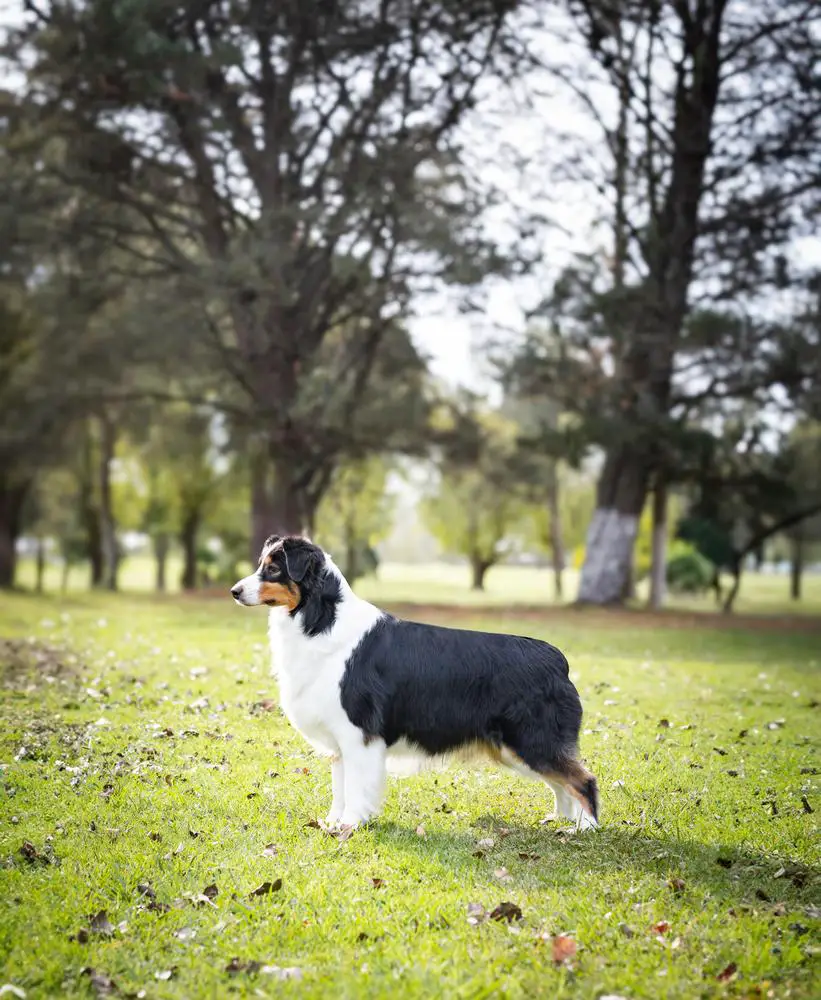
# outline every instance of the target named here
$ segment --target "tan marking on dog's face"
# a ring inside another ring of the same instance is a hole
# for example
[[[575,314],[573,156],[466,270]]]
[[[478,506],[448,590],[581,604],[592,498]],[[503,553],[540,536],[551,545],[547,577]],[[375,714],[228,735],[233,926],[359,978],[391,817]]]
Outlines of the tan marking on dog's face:
[[[260,584],[259,595],[261,603],[271,606],[285,606],[292,612],[299,604],[301,600],[301,594],[298,586],[294,582],[284,583],[263,580]]]

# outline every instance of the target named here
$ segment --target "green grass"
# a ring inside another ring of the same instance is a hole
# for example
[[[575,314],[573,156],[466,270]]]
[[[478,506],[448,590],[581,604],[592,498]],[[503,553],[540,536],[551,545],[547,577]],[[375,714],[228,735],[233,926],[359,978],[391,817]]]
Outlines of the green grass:
[[[367,599],[385,603],[445,604],[481,608],[499,608],[524,605],[543,606],[562,602],[556,600],[552,571],[548,569],[502,565],[495,567],[487,574],[485,591],[478,592],[470,590],[470,569],[465,565],[437,563],[408,565],[386,563],[381,566],[377,577],[360,580],[358,589]],[[821,615],[821,574],[805,574],[802,601],[795,602],[789,599],[789,577],[749,573],[744,576],[736,607],[740,613]],[[154,585],[154,564],[149,556],[137,555],[124,559],[120,573],[120,587],[125,592],[150,592]],[[696,597],[670,595],[667,603],[671,609],[713,612],[716,606],[712,593]],[[82,592],[88,589],[89,581],[87,567],[73,568],[69,581],[70,593]],[[173,593],[179,590],[181,562],[175,553],[169,558],[167,575],[168,589]],[[564,603],[574,600],[578,590],[578,571],[569,568],[564,575]],[[33,588],[35,577],[33,562],[24,559],[19,566],[18,581],[22,588]],[[58,593],[60,585],[60,566],[55,564],[48,566],[45,583],[47,591]],[[638,589],[639,603],[646,603],[647,585],[643,582]]]
[[[541,622],[486,610],[438,611],[435,617],[476,627],[519,630],[549,638],[566,649],[586,708],[583,754],[601,782],[603,827],[576,837],[557,824],[538,824],[553,805],[543,787],[492,769],[456,769],[391,782],[382,820],[342,843],[305,824],[328,810],[329,772],[276,711],[254,707],[277,694],[268,670],[264,613],[238,609],[225,600],[74,595],[60,603],[21,595],[0,597],[0,635],[24,640],[0,646],[2,690],[0,853],[0,983],[14,983],[32,997],[93,996],[88,967],[115,980],[121,995],[191,998],[234,996],[548,998],[818,997],[819,858],[817,830],[820,642],[819,631],[720,629],[655,629],[652,619],[599,625],[600,617],[571,612]],[[522,920],[467,922],[469,903],[491,910],[505,900],[521,908]],[[280,982],[273,973],[225,970],[234,958],[301,970],[302,979]],[[550,936],[569,934],[579,949],[567,965],[552,962]],[[148,883],[167,912],[152,912],[136,887]],[[103,909],[114,931],[98,933],[89,918]],[[280,890],[249,897],[255,886],[282,879]],[[197,898],[209,884],[219,888],[211,904]],[[738,970],[726,983],[716,977],[733,962]],[[25,841],[37,850],[31,861],[20,853]]]

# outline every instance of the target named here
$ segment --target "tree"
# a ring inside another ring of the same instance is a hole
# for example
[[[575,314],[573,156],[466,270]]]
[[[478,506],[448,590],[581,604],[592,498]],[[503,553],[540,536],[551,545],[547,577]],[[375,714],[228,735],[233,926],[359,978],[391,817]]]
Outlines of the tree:
[[[330,487],[318,510],[316,532],[318,542],[334,556],[349,583],[375,570],[377,565],[375,548],[391,531],[395,507],[395,496],[389,489],[389,478],[393,469],[389,461],[377,456],[342,466],[336,470]]]
[[[776,448],[767,447],[756,437],[756,430],[744,426],[730,442],[726,430],[704,472],[689,510],[678,526],[678,537],[694,545],[716,568],[715,587],[718,599],[722,599],[718,575],[723,568],[733,575],[733,584],[723,603],[724,612],[731,611],[738,593],[746,560],[777,535],[791,531],[821,513],[821,483],[817,474],[821,459],[818,433],[792,434]]]
[[[258,430],[255,530],[299,531],[309,525],[337,464],[363,448],[348,429],[369,391],[386,342],[421,281],[473,284],[504,263],[480,233],[481,203],[464,180],[456,129],[477,98],[479,82],[509,63],[521,49],[508,16],[515,3],[479,0],[464,4],[271,4],[256,0],[179,6],[166,0],[114,5],[98,0],[76,6],[50,1],[28,5],[30,20],[8,50],[24,73],[43,134],[58,135],[66,151],[59,176],[104,206],[88,222],[115,246],[134,255],[149,272],[173,278],[186,301],[202,302],[209,345],[237,388],[246,425]],[[397,429],[382,420],[382,442]]]
[[[812,161],[821,135],[815,56],[819,11],[809,0],[770,0],[752,5],[730,0],[706,0],[697,4],[569,0],[567,5],[577,32],[564,48],[577,60],[546,68],[562,80],[600,129],[608,160],[581,155],[582,170],[569,170],[572,180],[603,190],[609,203],[613,249],[609,259],[584,263],[585,296],[578,295],[580,281],[566,280],[552,295],[545,311],[555,333],[558,304],[574,306],[558,327],[572,342],[551,357],[552,387],[561,366],[585,370],[589,378],[585,400],[604,389],[593,403],[593,418],[605,453],[580,589],[581,600],[602,604],[621,600],[626,591],[638,523],[670,420],[676,368],[694,289],[713,302],[744,298],[753,303],[762,292],[790,280],[782,249],[812,215],[819,194]],[[587,51],[578,50],[579,33]]]
[[[497,413],[475,411],[471,414],[461,413],[459,426],[454,431],[450,447],[443,450],[435,470],[435,477],[421,503],[420,511],[423,522],[445,551],[467,557],[471,565],[473,590],[483,590],[486,572],[499,562],[510,549],[513,530],[524,519],[526,502],[522,484],[512,475],[517,467],[516,443],[517,425]]]

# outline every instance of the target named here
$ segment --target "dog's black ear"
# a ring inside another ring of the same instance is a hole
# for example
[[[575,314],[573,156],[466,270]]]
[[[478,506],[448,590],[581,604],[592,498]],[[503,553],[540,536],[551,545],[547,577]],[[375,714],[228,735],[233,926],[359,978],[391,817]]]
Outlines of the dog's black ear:
[[[318,571],[324,559],[322,551],[315,545],[304,539],[299,539],[284,546],[285,563],[287,575],[296,583],[300,583],[309,575]]]

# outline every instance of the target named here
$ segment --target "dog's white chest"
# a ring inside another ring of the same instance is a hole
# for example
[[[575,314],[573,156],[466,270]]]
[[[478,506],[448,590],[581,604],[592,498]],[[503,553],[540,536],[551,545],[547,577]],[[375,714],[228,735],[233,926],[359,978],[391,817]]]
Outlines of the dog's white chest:
[[[330,633],[313,637],[306,636],[297,622],[279,609],[272,610],[269,620],[269,636],[273,669],[279,681],[280,704],[288,720],[320,753],[338,753],[338,734],[351,726],[341,703],[341,684],[348,658],[363,633],[363,624],[371,625],[381,613],[371,606],[357,601],[345,617],[342,613]],[[355,609],[357,613],[350,629],[346,620]],[[376,614],[362,614],[369,608]]]

